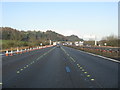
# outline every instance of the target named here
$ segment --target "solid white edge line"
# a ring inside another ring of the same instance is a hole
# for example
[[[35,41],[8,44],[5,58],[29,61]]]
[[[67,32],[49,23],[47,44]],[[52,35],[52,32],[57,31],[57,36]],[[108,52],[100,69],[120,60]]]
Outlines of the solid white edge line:
[[[99,55],[87,52],[80,50],[78,50],[78,51],[89,54],[95,56],[102,57],[100,58],[108,59],[108,60],[120,63],[120,61],[106,57]]]

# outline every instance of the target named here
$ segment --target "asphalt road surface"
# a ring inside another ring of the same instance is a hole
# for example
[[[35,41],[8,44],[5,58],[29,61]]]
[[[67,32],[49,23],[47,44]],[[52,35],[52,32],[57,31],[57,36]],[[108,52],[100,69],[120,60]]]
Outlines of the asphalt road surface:
[[[7,56],[2,58],[2,70],[3,68],[2,75],[2,82],[3,88],[118,88],[118,62],[116,62],[105,59],[95,56],[90,55],[79,50],[75,50],[75,49],[63,46],[59,47],[52,46],[54,47],[50,47],[25,53],[12,56]]]

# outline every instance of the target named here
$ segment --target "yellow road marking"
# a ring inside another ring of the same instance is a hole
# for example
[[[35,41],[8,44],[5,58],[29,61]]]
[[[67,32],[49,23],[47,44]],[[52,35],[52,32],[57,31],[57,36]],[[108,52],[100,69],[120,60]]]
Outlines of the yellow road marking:
[[[90,77],[90,75],[87,75],[87,77]]]
[[[20,71],[17,71],[17,73],[20,73]]]
[[[83,72],[86,74],[88,72]]]
[[[81,70],[84,71],[84,69]]]
[[[82,67],[79,68],[82,69]]]
[[[19,69],[22,71],[24,69]]]
[[[44,55],[49,54],[47,53],[51,51],[56,48],[52,48],[52,49],[48,51],[48,52],[43,54],[43,55],[36,59],[37,60],[38,60],[44,56]],[[27,66],[23,68],[25,69],[26,68],[30,65],[34,63],[35,61],[31,62],[30,64],[26,65]],[[20,71],[17,71],[17,73],[20,73]],[[19,69],[22,71],[23,69]]]
[[[75,62],[74,58],[72,58],[62,47],[62,49],[66,54],[66,55],[70,56],[70,59]],[[80,67],[80,64],[77,64],[77,66],[81,69],[82,69],[82,72],[83,70],[85,74],[89,73],[87,72],[83,69],[83,67]],[[89,80],[94,81],[93,77],[92,79]],[[87,75],[87,77],[90,77],[90,75]]]
[[[94,81],[94,79],[91,79],[91,81]]]

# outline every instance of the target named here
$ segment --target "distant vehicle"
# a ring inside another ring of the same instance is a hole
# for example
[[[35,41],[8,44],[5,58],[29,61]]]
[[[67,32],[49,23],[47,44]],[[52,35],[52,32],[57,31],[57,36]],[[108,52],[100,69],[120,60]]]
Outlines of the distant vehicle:
[[[92,46],[87,44],[87,45],[85,46],[90,47]]]
[[[57,44],[57,46],[56,44],[57,48],[60,48],[60,45]]]

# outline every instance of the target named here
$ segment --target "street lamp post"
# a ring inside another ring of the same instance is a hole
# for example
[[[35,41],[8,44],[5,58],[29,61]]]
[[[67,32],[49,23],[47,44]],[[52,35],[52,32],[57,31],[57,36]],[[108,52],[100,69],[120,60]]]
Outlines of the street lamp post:
[[[96,36],[95,37],[95,47],[97,45]]]
[[[50,46],[51,44],[51,39],[50,41]]]

